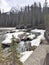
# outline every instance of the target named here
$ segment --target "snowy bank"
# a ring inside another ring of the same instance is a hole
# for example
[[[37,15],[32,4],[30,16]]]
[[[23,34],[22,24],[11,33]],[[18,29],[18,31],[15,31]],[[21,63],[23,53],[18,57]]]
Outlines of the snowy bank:
[[[26,51],[20,54],[24,55],[20,58],[20,61],[24,63],[30,56],[33,52],[34,51]]]
[[[41,41],[41,37],[40,39],[39,37],[31,41],[31,46],[39,46]]]
[[[31,41],[31,46],[39,46],[41,42],[41,40],[45,40],[44,34],[45,30],[37,29],[33,29],[35,30],[31,30],[31,32],[35,32],[42,33],[38,36],[37,37],[37,38]]]
[[[31,30],[31,32],[39,32],[43,34],[44,34],[45,30],[39,29],[33,29],[35,30]]]

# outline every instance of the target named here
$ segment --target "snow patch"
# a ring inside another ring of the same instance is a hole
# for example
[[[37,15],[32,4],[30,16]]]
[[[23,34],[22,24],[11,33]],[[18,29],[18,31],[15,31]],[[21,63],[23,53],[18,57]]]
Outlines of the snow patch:
[[[24,55],[20,58],[20,61],[24,63],[30,56],[33,52],[34,51],[26,51],[20,54]]]

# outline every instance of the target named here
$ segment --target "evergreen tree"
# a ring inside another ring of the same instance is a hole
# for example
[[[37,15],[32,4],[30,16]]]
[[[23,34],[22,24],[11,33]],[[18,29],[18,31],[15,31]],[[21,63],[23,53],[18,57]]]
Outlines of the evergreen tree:
[[[18,44],[16,43],[17,41],[13,35],[12,36],[12,41],[10,45],[10,49],[11,55],[10,54],[11,58],[10,57],[11,60],[13,65],[22,65],[22,61],[21,63],[19,59],[20,59],[20,54],[17,49],[18,48]]]
[[[3,49],[1,43],[0,44],[0,64],[3,65],[5,64],[3,64],[5,60],[5,57],[3,55]]]

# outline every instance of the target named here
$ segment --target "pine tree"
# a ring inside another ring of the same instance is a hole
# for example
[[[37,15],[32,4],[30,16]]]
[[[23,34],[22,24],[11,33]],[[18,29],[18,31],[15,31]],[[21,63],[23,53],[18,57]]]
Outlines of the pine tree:
[[[1,43],[0,44],[0,64],[5,65],[3,64],[5,60],[5,57],[3,55],[3,49]]]
[[[13,35],[12,36],[12,41],[10,45],[11,58],[12,64],[15,65],[22,65],[22,61],[21,63],[19,59],[20,58],[20,54],[17,49],[18,48],[18,44],[16,43],[17,41]]]

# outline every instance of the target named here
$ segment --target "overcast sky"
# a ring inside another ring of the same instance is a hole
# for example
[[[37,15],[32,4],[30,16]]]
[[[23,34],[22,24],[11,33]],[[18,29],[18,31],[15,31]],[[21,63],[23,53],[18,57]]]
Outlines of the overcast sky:
[[[12,7],[16,7],[18,10],[22,5],[22,7],[29,4],[30,5],[34,3],[35,2],[39,3],[40,1],[43,7],[43,5],[45,0],[0,0],[0,9],[5,12],[9,11],[11,8]],[[47,1],[49,5],[49,0],[47,0]]]

